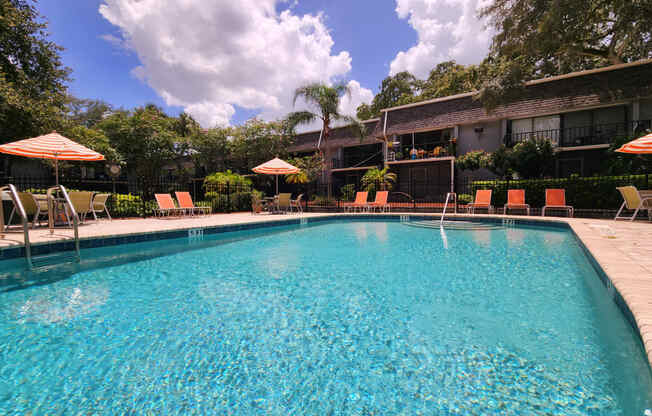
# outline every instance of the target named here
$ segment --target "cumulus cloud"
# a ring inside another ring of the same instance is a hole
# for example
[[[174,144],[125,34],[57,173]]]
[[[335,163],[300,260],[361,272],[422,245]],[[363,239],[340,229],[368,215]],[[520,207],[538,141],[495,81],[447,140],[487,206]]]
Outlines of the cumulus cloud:
[[[409,49],[398,53],[390,65],[390,76],[406,70],[421,78],[426,78],[431,70],[437,63],[448,60],[453,60],[463,64],[479,63],[487,54],[492,34],[490,30],[485,29],[485,23],[477,18],[477,10],[486,6],[489,0],[397,0],[396,11],[399,17],[408,21],[418,34],[418,43]]]
[[[351,58],[348,52],[332,53],[333,40],[320,14],[294,15],[291,6],[278,13],[277,7],[283,0],[206,1],[202,0],[105,0],[99,9],[102,16],[120,29],[123,43],[137,54],[142,64],[131,72],[152,87],[170,105],[181,106],[204,126],[227,125],[235,112],[235,106],[261,111],[261,117],[268,119],[277,118],[292,110],[292,93],[298,86],[311,82],[332,82],[345,76],[351,70]],[[366,98],[372,93],[356,84],[358,97]],[[115,44],[116,39],[107,39]],[[357,105],[352,101],[349,106]]]

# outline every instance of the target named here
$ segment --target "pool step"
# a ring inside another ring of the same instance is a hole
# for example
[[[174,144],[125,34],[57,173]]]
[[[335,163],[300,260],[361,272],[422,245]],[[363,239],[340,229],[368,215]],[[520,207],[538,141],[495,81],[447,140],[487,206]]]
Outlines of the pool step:
[[[32,257],[32,269],[46,269],[63,264],[79,262],[80,258],[76,251],[66,251],[57,253],[35,256]]]
[[[444,221],[441,224],[439,220],[425,220],[421,221],[416,221],[404,222],[405,225],[416,227],[438,229],[443,225],[443,229],[466,230],[494,230],[503,228],[501,225],[493,223],[489,223],[466,221]]]

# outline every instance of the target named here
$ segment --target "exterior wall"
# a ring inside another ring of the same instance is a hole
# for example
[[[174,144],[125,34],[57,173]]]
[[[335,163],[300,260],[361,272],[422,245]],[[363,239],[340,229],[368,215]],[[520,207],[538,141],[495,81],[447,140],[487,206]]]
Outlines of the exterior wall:
[[[639,119],[642,120],[652,120],[652,99],[643,99],[645,100],[640,100],[639,109]]]
[[[459,135],[457,139],[457,155],[460,156],[474,150],[484,150],[488,152],[492,152],[499,148],[503,141],[503,136],[500,121],[495,121],[476,124],[471,124],[459,126]],[[474,129],[477,127],[483,127],[483,133],[476,133]]]

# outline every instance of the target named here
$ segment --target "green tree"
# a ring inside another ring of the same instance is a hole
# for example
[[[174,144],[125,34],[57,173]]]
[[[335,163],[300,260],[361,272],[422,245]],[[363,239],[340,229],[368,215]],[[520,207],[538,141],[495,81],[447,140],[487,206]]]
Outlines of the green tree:
[[[161,174],[163,167],[176,159],[178,155],[175,144],[181,142],[182,138],[176,131],[176,119],[168,116],[158,108],[151,105],[136,109],[131,112],[121,111],[116,112],[99,123],[97,127],[108,137],[110,145],[123,157],[129,173],[139,176],[148,183],[154,182]]]
[[[422,83],[421,93],[417,98],[418,101],[448,96],[476,90],[482,84],[483,78],[483,68],[476,65],[472,65],[466,66],[458,64],[453,61],[447,61],[438,64],[431,71],[427,80]]]
[[[371,104],[361,104],[357,109],[357,118],[360,120],[365,120],[380,116],[382,109],[398,105],[406,104],[413,101],[415,96],[419,91],[420,85],[420,81],[413,75],[407,71],[403,71],[391,76],[386,77],[381,84],[379,93],[375,95]]]
[[[202,175],[211,172],[221,171],[226,169],[226,161],[228,157],[228,137],[231,129],[219,128],[213,128],[205,131],[201,130],[193,133],[190,137],[190,141],[191,149],[190,153],[195,166],[195,170]]]
[[[64,67],[60,57],[61,47],[48,40],[47,25],[37,12],[31,1],[21,0],[0,0],[0,140],[9,141],[39,135],[60,127],[64,112],[64,105],[66,101],[66,84],[70,70]]]
[[[511,169],[524,179],[539,178],[552,174],[555,158],[553,149],[549,140],[527,140],[516,144],[511,150],[510,159],[510,165]]]
[[[365,135],[365,126],[354,118],[340,113],[339,108],[340,100],[342,96],[346,95],[350,96],[350,90],[346,84],[339,84],[331,86],[323,84],[310,84],[297,89],[294,94],[294,104],[299,97],[304,99],[312,111],[302,111],[290,113],[287,117],[289,125],[292,129],[298,125],[311,123],[320,120],[322,123],[322,142],[326,150],[324,153],[320,148],[321,156],[330,154],[330,145],[331,123],[341,121],[347,122],[358,137],[362,140]],[[323,165],[326,178],[330,178],[330,165],[327,163]],[[331,197],[331,186],[330,179],[328,179],[328,196]]]
[[[476,97],[489,110],[522,94],[526,80],[551,76],[652,57],[652,2],[636,0],[494,0],[479,14],[489,20],[495,31],[490,53],[483,64],[486,70],[480,92]]]
[[[287,156],[287,149],[292,142],[291,128],[286,121],[265,122],[258,119],[252,119],[241,125],[229,130],[227,143],[228,151],[228,165],[236,172],[246,174],[250,174],[252,168],[269,160],[275,157],[284,158]]]
[[[480,15],[489,18],[496,32],[493,41],[491,52],[493,56],[502,56],[509,59],[521,56],[527,57],[531,64],[536,67],[536,76],[546,76],[652,57],[652,3],[648,1],[629,0],[493,0],[492,4],[482,10]]]
[[[391,190],[396,182],[397,180],[397,175],[389,171],[387,166],[382,169],[375,168],[367,170],[361,180],[361,183],[364,189],[368,191],[373,192],[380,190]]]
[[[314,182],[318,179],[322,169],[323,163],[323,159],[319,153],[312,154],[314,155],[298,158],[292,158],[288,160],[289,163],[301,169],[300,173],[294,174],[286,175],[286,182],[290,183],[301,184]]]
[[[93,99],[80,99],[72,96],[68,96],[66,105],[67,111],[66,118],[69,123],[80,125],[91,128],[108,116],[114,111],[111,105],[101,100]]]

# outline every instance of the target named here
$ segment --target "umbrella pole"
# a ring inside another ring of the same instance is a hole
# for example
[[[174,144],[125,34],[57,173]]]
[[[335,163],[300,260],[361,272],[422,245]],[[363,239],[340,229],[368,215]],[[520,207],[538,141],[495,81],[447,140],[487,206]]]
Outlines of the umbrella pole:
[[[58,159],[55,159],[55,170],[56,186],[60,185],[59,184],[58,167]]]
[[[276,195],[278,195],[278,175],[274,175],[276,176]]]

